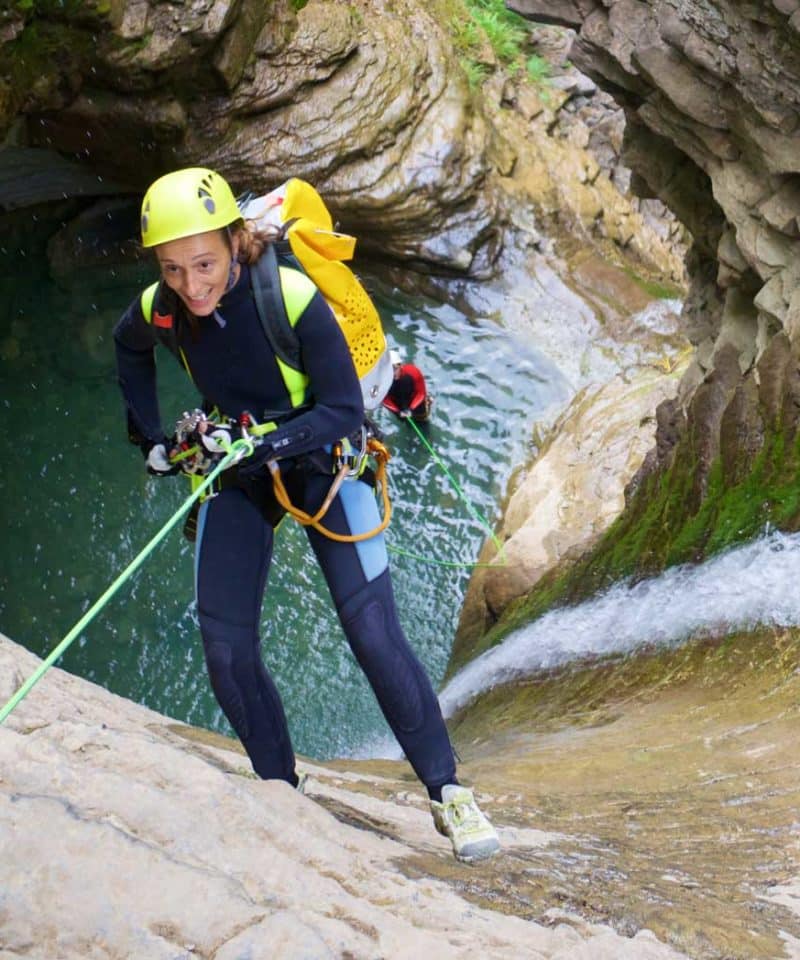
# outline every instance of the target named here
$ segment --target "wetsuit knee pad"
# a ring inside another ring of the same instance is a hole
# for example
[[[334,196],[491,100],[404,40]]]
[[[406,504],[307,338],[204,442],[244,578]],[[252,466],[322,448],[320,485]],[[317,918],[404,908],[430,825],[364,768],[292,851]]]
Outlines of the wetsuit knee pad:
[[[243,740],[247,738],[250,732],[245,692],[239,686],[235,664],[243,659],[252,660],[251,656],[243,652],[253,645],[252,631],[221,622],[209,617],[200,615],[200,621],[206,665],[212,688],[220,706],[239,737]]]
[[[263,745],[271,748],[282,743],[288,738],[285,717],[279,694],[262,661],[258,635],[254,629],[223,622],[200,614],[200,622],[207,668],[215,696],[237,734],[244,741],[256,737]]]
[[[222,709],[245,748],[258,775],[266,779],[278,778],[293,782],[295,761],[288,728],[280,696],[262,661],[257,633],[254,627],[238,626],[201,614],[200,623],[208,672],[214,693]]]
[[[424,724],[426,717],[426,693],[429,683],[418,660],[410,647],[399,623],[388,570],[348,600],[339,610],[341,621],[354,655],[366,675],[391,726],[397,730],[412,733]]]

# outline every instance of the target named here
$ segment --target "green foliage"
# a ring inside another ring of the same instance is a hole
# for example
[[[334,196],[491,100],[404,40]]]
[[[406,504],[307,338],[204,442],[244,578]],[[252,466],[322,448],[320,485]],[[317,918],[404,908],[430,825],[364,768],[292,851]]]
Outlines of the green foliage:
[[[480,60],[483,48],[488,45],[495,57],[511,75],[522,74],[527,80],[538,86],[546,85],[549,75],[549,66],[544,59],[535,55],[525,58],[525,49],[529,34],[529,26],[524,18],[506,8],[503,0],[463,0],[463,6],[459,5],[449,18],[449,26],[471,87],[476,88],[485,78],[488,68]]]
[[[456,48],[464,54],[474,53],[480,45],[480,35],[477,23],[470,17],[466,15],[461,9],[450,17],[449,26]]]
[[[541,85],[548,81],[550,76],[550,65],[546,59],[536,54],[529,56],[526,62],[526,72],[529,80],[535,85]]]
[[[85,0],[14,0],[14,5],[16,9],[26,15],[31,14],[35,16],[57,16],[61,15],[66,19],[73,15],[80,13],[82,9],[86,5]],[[97,10],[97,3],[92,7]]]
[[[528,33],[526,21],[518,15],[506,9],[503,0],[467,0],[467,4],[473,19],[485,35],[495,54],[502,63],[510,65],[517,60],[526,41]]]
[[[461,57],[460,62],[467,77],[468,83],[470,90],[477,90],[483,82],[487,74],[487,69],[484,65],[471,60],[467,57]]]
[[[72,60],[77,62],[84,58],[88,61],[93,49],[93,37],[88,32],[76,29],[68,23],[59,22],[35,15],[17,36],[3,48],[14,68],[11,80],[11,100],[21,103],[35,84],[58,83],[59,65],[67,51]],[[43,5],[39,0],[32,0],[39,7]]]
[[[674,284],[644,278],[638,274],[630,267],[624,266],[622,271],[649,295],[652,299],[682,299],[685,294],[681,288]]]

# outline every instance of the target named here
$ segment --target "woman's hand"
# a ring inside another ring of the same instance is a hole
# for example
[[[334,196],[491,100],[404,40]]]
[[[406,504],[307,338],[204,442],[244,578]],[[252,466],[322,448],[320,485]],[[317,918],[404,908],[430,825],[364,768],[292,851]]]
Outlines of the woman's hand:
[[[244,476],[248,476],[257,473],[268,461],[276,458],[274,449],[269,442],[264,441],[254,448],[255,449],[253,453],[242,461],[239,467],[239,473]]]
[[[146,467],[147,471],[150,475],[159,477],[175,475],[180,472],[180,466],[170,460],[170,453],[173,445],[166,437],[162,442],[153,444],[148,451],[146,458]]]

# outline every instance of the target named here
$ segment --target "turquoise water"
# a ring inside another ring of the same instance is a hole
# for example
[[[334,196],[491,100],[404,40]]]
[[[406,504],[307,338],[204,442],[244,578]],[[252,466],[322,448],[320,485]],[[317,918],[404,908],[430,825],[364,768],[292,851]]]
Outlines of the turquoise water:
[[[82,271],[60,287],[49,279],[43,260],[19,254],[5,258],[0,279],[0,406],[5,417],[0,446],[3,540],[0,573],[0,630],[41,656],[47,655],[177,509],[189,491],[185,480],[148,478],[138,452],[126,442],[121,402],[113,373],[112,325],[123,308],[151,276],[143,267],[121,276],[109,268]],[[423,368],[437,402],[427,438],[473,507],[492,525],[511,470],[525,458],[531,423],[568,396],[565,381],[534,347],[519,341],[492,321],[471,322],[447,305],[408,300],[373,283],[390,340]],[[87,627],[59,661],[61,667],[177,719],[229,734],[207,682],[192,597],[192,548],[176,529]],[[389,732],[340,629],[301,529],[286,522],[280,530],[263,615],[263,652],[283,697],[297,751],[319,759],[377,750]],[[412,430],[382,410],[377,418],[392,452],[390,482],[395,514],[387,537],[403,626],[437,687],[445,669],[469,574],[486,533]],[[195,393],[171,357],[165,354],[160,367],[165,425],[196,404]]]

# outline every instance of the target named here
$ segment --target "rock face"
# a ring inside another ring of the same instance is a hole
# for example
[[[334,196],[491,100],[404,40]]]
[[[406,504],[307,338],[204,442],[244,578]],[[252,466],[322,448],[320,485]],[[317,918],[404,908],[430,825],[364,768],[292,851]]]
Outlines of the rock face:
[[[629,938],[559,910],[549,926],[493,909],[485,892],[482,907],[459,893],[466,880],[488,890],[504,882],[502,864],[471,868],[453,862],[446,841],[436,833],[419,790],[404,783],[405,765],[386,763],[380,775],[363,763],[358,773],[305,764],[312,777],[307,797],[282,784],[251,779],[245,758],[233,743],[177,724],[60,671],[52,669],[0,728],[0,842],[5,870],[0,899],[0,952],[4,957],[115,958],[242,958],[305,957],[317,960],[398,960],[423,956],[595,960],[679,960],[681,955],[644,930]],[[36,657],[0,636],[0,701],[35,669]],[[545,846],[554,838],[542,831],[501,826],[506,852]]]
[[[44,19],[11,12],[0,42],[0,131],[7,131],[16,116],[31,117],[24,136],[29,146],[56,146],[140,192],[154,176],[177,166],[201,163],[218,168],[239,188],[269,189],[290,174],[314,180],[337,210],[363,225],[364,243],[379,242],[384,255],[468,268],[478,249],[490,250],[498,198],[482,184],[498,161],[491,127],[468,95],[466,78],[447,48],[445,36],[432,13],[408,1],[384,6],[331,2],[306,4],[296,14],[290,3],[265,4],[257,0],[196,0],[179,6],[147,0],[82,5],[78,13],[70,7]],[[427,241],[420,243],[421,222]]]
[[[690,290],[684,311],[685,331],[696,348],[695,360],[683,378],[678,407],[663,417],[656,455],[647,459],[646,472],[665,471],[681,456],[695,465],[693,509],[701,505],[716,464],[734,465],[736,481],[752,469],[770,431],[779,431],[784,449],[792,447],[800,398],[795,378],[800,338],[800,128],[800,3],[760,0],[744,5],[718,0],[680,2],[628,0],[601,3],[596,0],[512,0],[510,7],[535,20],[566,25],[577,32],[570,54],[578,67],[611,92],[626,111],[624,160],[634,172],[633,187],[643,195],[658,196],[687,226],[694,240],[688,263]],[[782,524],[796,525],[797,511],[779,518]],[[778,378],[769,386],[763,377],[778,367]]]
[[[33,3],[0,12],[0,142],[58,150],[138,198],[153,177],[181,165],[202,164],[217,167],[239,189],[269,190],[292,174],[315,182],[344,228],[359,234],[359,252],[376,260],[448,275],[490,276],[504,248],[545,243],[547,221],[558,221],[561,232],[607,242],[623,256],[642,259],[647,268],[681,283],[683,237],[643,214],[587,150],[591,141],[609,145],[619,132],[597,104],[592,114],[592,131],[569,116],[598,93],[594,83],[572,71],[538,93],[535,87],[506,75],[495,60],[487,64],[488,78],[480,90],[472,90],[446,27],[455,15],[447,4],[422,5],[414,0],[371,4],[316,0],[307,3],[199,0],[174,5],[153,0],[118,0],[61,5],[44,15]]]
[[[494,542],[487,542],[480,559],[489,566],[477,569],[470,580],[450,662],[450,670],[474,657],[488,628],[499,619],[512,601],[528,594],[545,573],[591,549],[625,508],[625,487],[631,482],[655,443],[657,423],[653,412],[661,402],[673,399],[689,361],[688,356],[664,369],[642,366],[599,387],[588,387],[581,391],[554,425],[535,460],[517,480],[496,536],[503,549],[500,556]]]
[[[211,959],[408,960],[431,955],[456,960],[680,960],[760,959],[795,956],[800,936],[800,864],[795,846],[799,775],[796,742],[800,685],[797,634],[772,631],[715,646],[707,643],[580,669],[580,664],[518,687],[493,690],[449,724],[462,759],[460,771],[498,827],[504,851],[487,864],[467,866],[453,860],[447,842],[434,831],[423,793],[404,763],[385,761],[300,762],[309,777],[306,797],[281,785],[251,779],[245,757],[233,741],[171,721],[57,669],[50,670],[0,728],[0,846],[5,870],[0,892],[0,955],[6,960]],[[0,704],[36,668],[36,657],[0,637]]]

